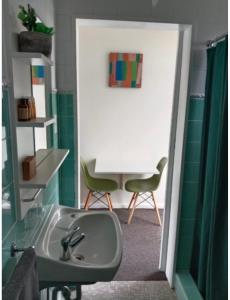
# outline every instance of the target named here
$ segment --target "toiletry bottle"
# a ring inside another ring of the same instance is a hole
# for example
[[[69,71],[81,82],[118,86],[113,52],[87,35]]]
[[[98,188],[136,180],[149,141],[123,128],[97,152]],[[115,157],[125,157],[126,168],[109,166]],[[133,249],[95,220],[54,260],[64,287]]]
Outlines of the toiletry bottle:
[[[35,100],[33,96],[31,96],[30,99],[32,107],[32,119],[35,119],[36,117],[36,111]]]
[[[32,115],[33,114],[32,109],[33,111],[32,107],[32,103],[30,99],[30,96],[27,100],[26,98],[26,103],[28,107],[28,120],[31,120],[33,118]]]
[[[24,121],[28,120],[29,116],[29,111],[28,106],[26,102],[26,100],[27,99],[23,98],[19,100],[18,107],[18,120],[20,121]]]

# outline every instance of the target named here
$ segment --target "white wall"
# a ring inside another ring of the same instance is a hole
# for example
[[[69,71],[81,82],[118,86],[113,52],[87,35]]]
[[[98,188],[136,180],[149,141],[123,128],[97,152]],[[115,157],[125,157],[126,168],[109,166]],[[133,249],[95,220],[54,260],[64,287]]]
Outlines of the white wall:
[[[168,155],[173,95],[178,38],[178,30],[110,28],[79,26],[78,59],[78,72],[80,131],[80,154],[88,161],[99,157],[116,160],[132,160],[137,164],[141,164],[141,160],[152,160],[153,172],[160,158]],[[130,52],[143,53],[143,62],[142,85],[141,89],[133,88],[108,88],[108,52]],[[119,191],[113,194],[113,202],[117,205],[127,207],[130,197],[129,193]],[[165,196],[166,172],[164,173],[160,187],[156,194],[161,207],[163,206]],[[81,200],[86,197],[86,190],[82,189]],[[119,179],[113,176],[111,178]]]

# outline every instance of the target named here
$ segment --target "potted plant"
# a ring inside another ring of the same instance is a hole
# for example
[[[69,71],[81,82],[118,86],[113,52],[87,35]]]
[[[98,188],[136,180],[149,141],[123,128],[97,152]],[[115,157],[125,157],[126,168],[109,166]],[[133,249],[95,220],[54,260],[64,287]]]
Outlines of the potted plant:
[[[28,9],[26,10],[24,6],[20,5],[19,8],[20,10],[17,16],[21,21],[23,26],[27,28],[28,31],[22,31],[19,35],[19,50],[23,52],[38,52],[42,53],[47,56],[51,55],[52,47],[52,42],[51,37],[54,32],[52,27],[48,27],[42,22],[38,18],[34,9],[28,4]]]

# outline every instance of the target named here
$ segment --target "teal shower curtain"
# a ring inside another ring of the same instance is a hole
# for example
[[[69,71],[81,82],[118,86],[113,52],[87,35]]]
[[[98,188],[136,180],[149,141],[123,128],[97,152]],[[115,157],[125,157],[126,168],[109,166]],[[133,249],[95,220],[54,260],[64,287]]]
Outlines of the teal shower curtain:
[[[214,47],[207,50],[207,67],[206,88],[201,158],[200,183],[197,216],[197,221],[195,231],[191,272],[196,282],[201,293],[206,300],[223,300],[228,299],[227,283],[228,249],[227,233],[228,229],[228,182],[227,178],[228,166],[228,144],[227,99],[227,37],[224,41],[220,42]]]

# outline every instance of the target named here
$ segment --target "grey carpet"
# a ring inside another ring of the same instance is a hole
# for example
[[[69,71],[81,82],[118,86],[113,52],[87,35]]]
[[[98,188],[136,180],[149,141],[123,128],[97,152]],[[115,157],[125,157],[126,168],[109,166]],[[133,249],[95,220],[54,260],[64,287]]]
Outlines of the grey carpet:
[[[82,288],[82,300],[176,300],[175,292],[169,288],[168,282],[164,281],[152,281],[144,282],[140,281],[136,282],[132,281],[126,282],[115,281],[108,283],[98,283],[94,285],[84,286]]]
[[[151,209],[136,209],[132,221],[130,225],[127,224],[128,214],[128,209],[115,209],[114,212],[118,215],[121,225],[123,233],[123,255],[120,267],[114,279],[116,281],[137,281],[166,280],[165,273],[158,270],[160,252],[161,234],[162,227],[159,226],[157,222],[156,212]],[[161,218],[163,215],[163,210],[160,210]]]

